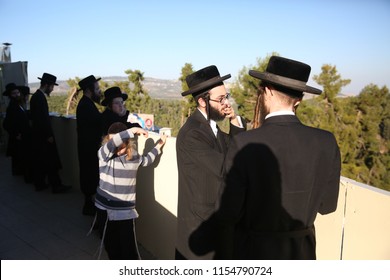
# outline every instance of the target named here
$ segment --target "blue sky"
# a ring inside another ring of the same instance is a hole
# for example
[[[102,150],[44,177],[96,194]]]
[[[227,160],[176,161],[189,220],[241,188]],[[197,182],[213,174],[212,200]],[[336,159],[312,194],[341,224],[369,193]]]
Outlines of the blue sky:
[[[338,0],[298,1],[276,0],[272,1],[246,0],[147,1],[119,0],[104,1],[42,0],[0,0],[0,16],[2,23],[0,34],[1,43],[10,41],[12,61],[28,61],[29,82],[37,82],[44,71],[57,76],[60,80],[93,74],[102,77],[116,75],[125,76],[124,71],[128,69],[137,69],[143,71],[145,77],[177,79],[185,63],[191,63],[196,70],[212,64],[217,65],[222,75],[231,73],[233,82],[241,68],[256,65],[256,58],[263,58],[274,51],[283,56],[304,62],[312,66],[312,73],[308,84],[315,86],[312,76],[320,73],[322,64],[335,65],[342,78],[352,80],[351,84],[343,89],[344,93],[359,93],[363,87],[371,83],[381,86],[390,86],[390,0]]]

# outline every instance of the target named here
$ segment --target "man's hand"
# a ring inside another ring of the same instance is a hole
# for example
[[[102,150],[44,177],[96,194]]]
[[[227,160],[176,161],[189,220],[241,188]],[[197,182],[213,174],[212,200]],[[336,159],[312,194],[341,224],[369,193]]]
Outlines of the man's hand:
[[[230,122],[234,125],[238,127],[240,127],[240,124],[238,120],[237,119],[237,115],[236,115],[234,110],[232,106],[230,104],[224,109],[225,117],[230,119]]]

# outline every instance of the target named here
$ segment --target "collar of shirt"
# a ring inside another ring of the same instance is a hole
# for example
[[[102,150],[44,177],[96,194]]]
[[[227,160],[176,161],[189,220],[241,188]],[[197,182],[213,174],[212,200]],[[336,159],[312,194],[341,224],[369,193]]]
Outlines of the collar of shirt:
[[[274,116],[287,115],[294,115],[296,114],[292,111],[284,110],[280,110],[282,111],[278,111],[270,113],[264,118],[267,119]]]
[[[210,126],[215,136],[217,137],[217,131],[218,133],[217,125],[215,121],[210,119]],[[205,113],[198,109],[205,118],[207,121],[207,115]]]

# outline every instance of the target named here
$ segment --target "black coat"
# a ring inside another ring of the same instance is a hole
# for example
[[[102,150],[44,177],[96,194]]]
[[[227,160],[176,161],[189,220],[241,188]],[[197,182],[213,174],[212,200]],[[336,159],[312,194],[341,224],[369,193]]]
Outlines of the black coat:
[[[186,259],[213,259],[213,253],[201,256],[197,255],[198,251],[203,251],[203,246],[207,245],[207,236],[202,237],[193,242],[190,250],[189,243],[189,239],[192,233],[199,227],[201,223],[209,218],[215,209],[215,205],[220,187],[222,182],[223,164],[231,136],[245,130],[231,125],[229,135],[221,131],[218,132],[218,138],[216,138],[208,122],[198,109],[188,119],[178,133],[176,145],[179,182],[178,197],[178,207],[177,220],[178,224],[177,239],[177,249]],[[204,232],[199,232],[200,236],[202,236]]]
[[[6,111],[6,115],[3,122],[3,128],[7,131],[9,136],[7,145],[7,149],[6,156],[13,156],[18,155],[21,151],[26,157],[25,151],[31,149],[31,137],[32,132],[29,117],[29,112],[21,108],[17,101],[13,99],[11,99]],[[17,137],[20,136],[20,139]]]
[[[84,95],[79,102],[76,110],[77,132],[78,154],[80,174],[80,187],[83,193],[88,196],[94,195],[99,184],[99,166],[97,154],[99,148],[100,148],[102,140],[102,133],[101,129],[102,125],[102,116],[95,104],[91,99]]]
[[[125,115],[121,116],[120,116],[111,110],[107,108],[106,108],[102,114],[102,131],[103,135],[107,135],[109,127],[114,123],[116,122],[120,122],[124,124],[129,128],[134,127],[142,127],[137,123],[131,123],[127,121],[130,112],[127,110]]]
[[[285,115],[268,118],[260,128],[243,133],[234,138],[225,161],[227,170],[226,185],[222,197],[220,208],[217,214],[221,236],[217,236],[216,241],[220,240],[218,258],[249,259],[316,259],[316,246],[314,226],[314,222],[318,213],[327,214],[336,210],[339,192],[340,170],[341,166],[339,149],[334,136],[330,132],[303,125],[295,116]],[[232,237],[232,232],[234,236],[234,243]]]
[[[48,104],[45,96],[43,92],[38,89],[32,96],[30,102],[30,110],[31,114],[32,126],[33,143],[34,147],[33,151],[38,165],[45,169],[57,170],[63,167],[62,166],[56,144],[55,139],[50,120]],[[49,144],[48,139],[53,136],[54,142]]]

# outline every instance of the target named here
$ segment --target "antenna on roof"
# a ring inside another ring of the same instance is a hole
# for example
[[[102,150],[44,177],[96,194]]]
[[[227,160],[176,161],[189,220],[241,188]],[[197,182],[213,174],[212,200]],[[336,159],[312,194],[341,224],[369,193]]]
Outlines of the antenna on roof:
[[[13,44],[6,42],[4,44],[3,42],[3,47],[1,47],[1,56],[0,61],[3,62],[11,62],[11,53],[10,46]]]

